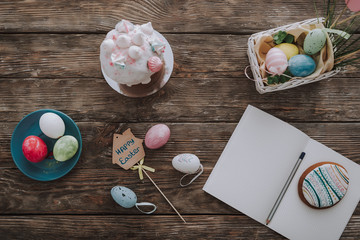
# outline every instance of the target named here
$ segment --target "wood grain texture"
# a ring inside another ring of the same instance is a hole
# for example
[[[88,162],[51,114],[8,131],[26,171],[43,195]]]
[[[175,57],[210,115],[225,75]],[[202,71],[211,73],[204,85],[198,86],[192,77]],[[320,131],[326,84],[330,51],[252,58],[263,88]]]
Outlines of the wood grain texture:
[[[24,238],[29,239],[58,239],[60,235],[63,239],[161,239],[230,239],[284,239],[284,238],[258,223],[243,216],[205,216],[201,215],[189,216],[185,216],[189,224],[183,224],[177,216],[81,216],[72,216],[74,217],[50,215],[51,216],[6,216],[0,217],[0,233],[4,239]],[[354,236],[353,232],[350,228],[344,235]]]
[[[0,233],[4,239],[25,238],[30,240],[35,239],[59,239],[60,236],[66,239],[127,239],[223,239],[285,239],[280,235],[260,224],[244,216],[217,216],[197,215],[185,216],[189,224],[182,224],[176,216],[70,216],[36,216],[4,216],[0,217]],[[354,216],[350,221],[342,235],[341,239],[358,239],[360,236],[357,228],[360,223],[360,217]]]
[[[106,32],[113,28],[118,21],[124,18],[138,24],[150,21],[158,31],[175,33],[182,32],[231,33],[246,33],[263,30],[316,17],[316,13],[312,1],[310,5],[308,0],[290,1],[272,0],[274,1],[260,0],[254,1],[250,0],[238,1],[234,0],[220,1],[186,1],[166,0],[156,1],[152,0],[140,1],[125,0],[121,1],[100,1],[52,2],[37,0],[30,1],[16,1],[2,2],[0,10],[0,15],[5,21],[0,21],[0,32]],[[323,8],[322,1],[318,0],[318,7],[321,15]],[[345,3],[339,2],[339,10],[343,7]]]
[[[251,104],[286,121],[316,121],[327,122],[331,121],[352,122],[359,122],[359,111],[360,97],[358,88],[354,87],[358,84],[360,78],[336,78],[331,81],[325,80],[284,91],[260,95],[255,89],[254,83],[246,78],[209,78],[205,75],[194,78],[172,78],[161,91],[149,97],[137,99],[124,97],[109,87],[104,79],[78,79],[74,78],[64,79],[0,79],[0,121],[4,122],[11,121],[19,121],[26,115],[35,110],[46,108],[56,109],[65,112],[77,122],[88,121],[88,122],[101,121],[105,123],[118,122],[238,122],[247,105]]]

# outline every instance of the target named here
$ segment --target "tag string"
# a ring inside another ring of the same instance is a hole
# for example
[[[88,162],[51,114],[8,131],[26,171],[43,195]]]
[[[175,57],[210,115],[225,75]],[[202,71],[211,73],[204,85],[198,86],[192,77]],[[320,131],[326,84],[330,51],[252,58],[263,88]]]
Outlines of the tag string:
[[[194,173],[190,173],[183,176],[180,180],[180,185],[181,187],[185,187],[189,185],[200,176],[203,172],[203,165],[200,164],[199,169]],[[197,174],[194,178],[193,177],[189,183],[185,184],[182,183],[182,180],[186,177],[190,175],[196,174],[197,172]]]
[[[147,166],[143,165],[144,161],[144,159],[143,157],[137,165],[130,168],[132,170],[138,170],[140,180],[143,180],[143,176],[142,171],[143,169],[147,170],[151,172],[155,172],[155,169]]]
[[[157,206],[155,204],[147,202],[143,202],[139,203],[136,203],[135,206],[139,211],[145,214],[150,214],[154,212],[155,210],[156,212]],[[150,211],[144,211],[139,208],[141,206],[151,206],[154,208]]]

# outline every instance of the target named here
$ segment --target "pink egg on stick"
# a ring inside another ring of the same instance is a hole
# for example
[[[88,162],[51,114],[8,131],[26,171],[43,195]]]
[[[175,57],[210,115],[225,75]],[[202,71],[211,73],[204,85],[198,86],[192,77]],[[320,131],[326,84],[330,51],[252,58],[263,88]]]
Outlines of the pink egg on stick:
[[[287,58],[284,52],[278,48],[271,48],[268,52],[266,56],[265,62],[266,68],[270,73],[276,75],[280,75],[284,73],[288,66]]]
[[[164,124],[159,124],[152,126],[147,132],[145,136],[145,144],[147,148],[152,149],[157,149],[165,145],[168,141],[170,137],[170,130],[168,126]]]

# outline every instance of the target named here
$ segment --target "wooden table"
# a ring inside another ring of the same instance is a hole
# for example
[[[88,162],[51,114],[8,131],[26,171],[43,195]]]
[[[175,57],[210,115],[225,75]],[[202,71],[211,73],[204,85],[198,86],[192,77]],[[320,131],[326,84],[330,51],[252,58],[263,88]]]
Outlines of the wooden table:
[[[247,53],[247,40],[250,34],[286,24],[316,17],[311,0],[287,1],[246,0],[242,1],[129,1],[46,1],[34,0],[0,2],[0,194],[0,239],[71,239],[76,238],[93,239],[283,239],[283,237],[204,192],[202,188],[247,105],[251,104],[290,123],[312,137],[337,151],[355,162],[360,163],[360,73],[355,70],[340,74],[330,79],[284,91],[259,95],[255,89],[254,83],[245,77],[244,69],[248,64]],[[140,25],[150,20],[155,29],[162,33],[171,44],[175,59],[174,71],[168,84],[159,92],[151,96],[137,99],[124,97],[111,89],[102,77],[99,60],[99,45],[106,35],[122,17]],[[83,139],[83,149],[79,161],[72,171],[60,179],[48,182],[35,181],[22,174],[13,162],[10,150],[10,139],[15,126],[24,116],[33,111],[45,108],[56,109],[69,115],[79,126]],[[187,220],[188,224],[182,222],[148,179],[140,181],[136,172],[123,170],[111,163],[112,135],[131,127],[136,137],[143,138],[147,130],[156,123],[166,123],[171,129],[171,140],[160,150],[146,150],[146,164],[156,169],[156,173],[149,174]],[[175,155],[186,152],[193,153],[200,157],[205,173],[187,188],[181,188],[178,183],[181,176],[171,165],[171,160]],[[141,215],[135,208],[125,209],[116,204],[110,196],[110,189],[116,185],[123,185],[135,190],[140,201],[157,203],[158,209],[153,215]],[[360,205],[358,205],[343,234],[342,239],[360,239]]]

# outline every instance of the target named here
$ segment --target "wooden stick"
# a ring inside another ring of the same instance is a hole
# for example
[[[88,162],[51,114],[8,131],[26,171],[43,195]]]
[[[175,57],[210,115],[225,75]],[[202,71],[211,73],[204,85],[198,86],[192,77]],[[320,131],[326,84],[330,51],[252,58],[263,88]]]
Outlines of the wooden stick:
[[[156,184],[152,179],[143,168],[142,170],[154,185],[157,189],[162,195],[173,209],[178,215],[182,220],[185,224],[186,222],[185,220],[181,215],[173,205],[168,199],[165,195]]]

